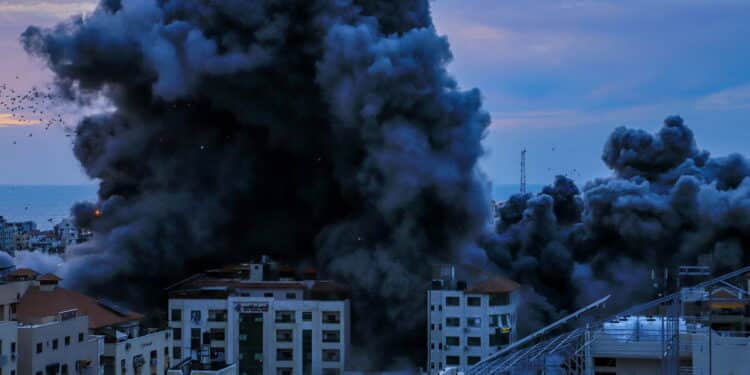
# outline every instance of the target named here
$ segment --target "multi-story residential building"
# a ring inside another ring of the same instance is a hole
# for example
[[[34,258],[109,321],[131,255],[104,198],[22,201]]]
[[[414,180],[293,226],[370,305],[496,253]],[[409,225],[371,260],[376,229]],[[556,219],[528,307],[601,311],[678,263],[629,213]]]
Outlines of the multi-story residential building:
[[[18,232],[18,227],[13,223],[8,222],[0,215],[0,249],[9,253],[12,254],[14,253],[16,249]]]
[[[21,361],[24,365],[22,373],[36,375],[36,365],[43,362],[56,369],[54,374],[74,373],[72,365],[77,365],[83,375],[89,365],[96,369],[90,374],[120,375],[139,374],[164,374],[170,363],[171,351],[171,331],[147,329],[140,327],[141,314],[128,311],[106,300],[98,300],[64,288],[58,285],[60,280],[57,276],[49,274],[41,276],[29,269],[19,269],[7,275],[5,282],[0,285],[0,310],[9,319],[18,320],[22,325],[19,337],[24,337],[24,344],[34,345],[34,348],[19,347]],[[72,358],[77,360],[91,353],[89,346],[75,346],[70,342],[85,343],[96,340],[97,352],[95,360],[76,362],[60,362],[63,357],[67,361]],[[41,346],[42,352],[37,352],[37,341],[50,337]],[[23,353],[27,353],[34,357],[32,365],[25,364],[28,359]],[[65,354],[65,350],[73,350],[72,354]]]
[[[432,283],[431,289],[427,291],[428,373],[435,374],[449,368],[464,371],[496,351],[513,342],[516,337],[516,329],[517,311],[520,297],[519,284],[507,278],[496,276],[486,276],[471,285],[456,278],[456,268],[450,264],[439,267]]]
[[[66,218],[59,223],[54,226],[54,232],[58,239],[62,242],[62,246],[65,247],[78,243],[79,231],[72,219]]]
[[[25,294],[27,289],[36,282],[37,273],[32,270],[25,268],[13,270],[5,275],[5,276],[0,282],[0,321],[15,320],[18,302],[20,301],[21,296]]]
[[[18,324],[15,322],[6,321],[8,322],[0,322],[0,374],[4,374],[17,375],[17,360]]]
[[[77,310],[71,309],[54,315],[26,321],[18,327],[18,373],[25,375],[45,375],[56,374],[99,375],[99,359],[103,349],[103,341],[101,337],[87,335],[89,319]]]
[[[350,305],[348,288],[330,281],[316,280],[316,271],[310,270],[299,276],[293,269],[279,265],[264,258],[259,262],[242,264],[209,271],[190,278],[169,288],[169,324],[173,331],[173,357],[183,366],[189,363],[194,375],[215,368],[244,375],[259,374],[342,374],[349,358],[350,326]],[[235,370],[224,370],[226,365],[236,366]]]

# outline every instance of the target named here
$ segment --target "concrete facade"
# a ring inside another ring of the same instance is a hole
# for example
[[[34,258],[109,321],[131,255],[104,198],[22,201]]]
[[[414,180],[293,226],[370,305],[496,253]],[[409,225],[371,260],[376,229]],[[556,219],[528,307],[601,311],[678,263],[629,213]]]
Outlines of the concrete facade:
[[[511,293],[499,304],[492,304],[488,294],[471,294],[461,290],[429,290],[428,295],[428,372],[434,374],[445,368],[454,367],[462,371],[512,342],[516,339],[516,325],[519,296],[517,292]]]
[[[18,326],[16,322],[2,322],[0,325],[0,374],[4,374],[17,375],[18,352]]]
[[[179,330],[179,334],[173,331],[174,343],[174,361],[180,361],[191,358],[198,361],[194,340],[202,341],[204,333],[210,333],[210,353],[212,358],[232,364],[242,361],[240,323],[240,314],[259,314],[262,318],[262,374],[342,374],[349,356],[350,328],[350,301],[280,300],[270,297],[254,297],[234,296],[224,300],[188,299],[169,299],[169,313],[179,310],[182,320],[174,320],[174,315],[170,316],[170,328]],[[305,371],[303,339],[306,330],[310,336],[310,349],[309,372]],[[225,321],[208,318],[211,311],[226,313]]]
[[[103,375],[119,375],[164,374],[171,364],[171,333],[167,329],[116,342],[105,342],[102,360]]]
[[[450,265],[442,265],[435,268],[434,276],[431,287],[427,292],[427,331],[428,335],[427,350],[428,356],[426,369],[428,374],[443,374],[446,370],[462,372],[498,350],[512,343],[516,338],[517,309],[520,302],[519,285],[513,281],[502,277],[485,275],[470,285],[466,282],[458,279],[457,275],[477,277],[478,271]]]
[[[88,335],[88,318],[84,316],[72,316],[68,318],[63,317],[47,322],[38,324],[22,325],[18,327],[18,349],[19,353],[18,370],[19,374],[27,375],[70,374],[93,375],[99,374],[99,359],[103,351],[103,337]]]
[[[190,368],[195,375],[196,371],[223,369],[225,365],[235,365],[239,375],[271,374],[278,375],[336,375],[344,373],[350,358],[350,291],[346,287],[327,280],[317,280],[315,269],[309,269],[301,273],[288,266],[277,264],[265,256],[257,263],[245,263],[207,271],[170,287],[169,310],[169,326],[172,330],[174,368]]]

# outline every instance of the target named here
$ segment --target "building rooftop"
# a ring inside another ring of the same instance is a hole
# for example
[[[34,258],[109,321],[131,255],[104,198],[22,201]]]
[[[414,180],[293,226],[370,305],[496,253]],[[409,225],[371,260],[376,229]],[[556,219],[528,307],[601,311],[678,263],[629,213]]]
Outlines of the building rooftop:
[[[37,274],[36,272],[28,268],[19,268],[8,274],[7,277],[11,279],[28,279],[35,278]]]
[[[303,290],[305,299],[318,300],[348,299],[352,291],[348,286],[329,280],[316,280],[317,272],[314,268],[307,268],[300,275],[294,267],[266,261],[262,263],[242,263],[209,270],[192,276],[166,288],[171,298],[225,298],[230,295],[239,294],[244,290]]]
[[[61,281],[62,279],[57,276],[53,274],[48,273],[37,278],[38,281],[43,282],[50,282],[55,283]]]
[[[507,278],[499,276],[496,276],[482,281],[467,289],[466,292],[469,293],[486,294],[511,292],[520,288],[520,285],[516,282]]]
[[[46,317],[55,316],[61,312],[76,309],[81,313],[89,317],[89,328],[94,329],[140,320],[143,316],[142,314],[110,308],[95,299],[79,293],[57,286],[52,289],[45,289],[39,286],[31,286],[21,298],[17,306],[16,316],[18,321],[25,323],[33,323],[41,321]]]

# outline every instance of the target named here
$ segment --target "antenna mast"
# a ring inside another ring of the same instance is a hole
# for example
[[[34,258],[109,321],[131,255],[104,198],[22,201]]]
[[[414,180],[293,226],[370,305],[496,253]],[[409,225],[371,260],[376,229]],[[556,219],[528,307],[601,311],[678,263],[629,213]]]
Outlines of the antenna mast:
[[[525,194],[527,192],[526,179],[526,148],[521,151],[520,179],[520,192]]]

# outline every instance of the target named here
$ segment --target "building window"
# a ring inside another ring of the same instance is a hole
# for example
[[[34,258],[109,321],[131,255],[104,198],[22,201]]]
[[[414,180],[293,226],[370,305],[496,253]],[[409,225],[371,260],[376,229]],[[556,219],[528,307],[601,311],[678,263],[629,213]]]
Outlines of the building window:
[[[337,368],[324,368],[323,371],[323,375],[340,375],[340,370]]]
[[[442,311],[442,305],[438,305],[438,311]]]
[[[510,343],[510,337],[509,333],[503,333],[498,329],[495,334],[493,334],[489,335],[489,345],[495,347],[507,345]]]
[[[467,364],[470,366],[472,366],[476,364],[481,361],[481,357],[477,356],[468,356],[467,359]]]
[[[58,339],[53,339],[52,342],[52,348],[53,350],[57,350],[59,345],[59,343]]]
[[[322,352],[322,360],[325,362],[338,362],[340,359],[340,353],[338,349],[323,349]]]
[[[173,338],[176,340],[181,340],[182,336],[182,332],[181,328],[173,328]]]
[[[435,305],[431,305],[430,308],[431,311],[434,311],[435,309]]]
[[[303,312],[302,313],[302,320],[305,321],[312,321],[312,312],[310,311],[305,311]]]
[[[225,330],[222,328],[211,328],[210,331],[210,335],[212,342],[213,340],[220,341],[224,341],[225,339]]]
[[[210,357],[213,361],[218,362],[225,362],[225,348],[216,348],[212,347],[210,350]]]
[[[285,348],[283,349],[277,349],[276,356],[276,360],[279,361],[289,361],[293,360],[293,350],[291,349]]]
[[[286,293],[286,298],[289,299],[296,299],[296,293]]]
[[[283,330],[277,330],[276,333],[276,341],[279,342],[292,342],[293,340],[293,331],[291,330],[285,329]]]
[[[267,293],[264,293],[264,297],[271,298],[273,297],[273,293],[269,292],[265,292]]]
[[[471,336],[467,338],[467,345],[470,346],[481,346],[481,337],[475,336]]]
[[[182,319],[182,310],[180,309],[172,309],[171,312],[171,320],[174,321],[181,321]]]
[[[43,344],[41,343],[37,343],[36,346],[36,353],[42,353],[43,349]]]
[[[440,343],[437,345],[439,346],[439,350],[442,350],[443,349],[443,345],[444,344]]]
[[[460,300],[458,296],[447,296],[445,299],[445,305],[448,306],[459,306],[460,304]]]
[[[500,327],[500,315],[496,314],[493,314],[489,316],[490,320],[490,327]]]
[[[323,342],[336,343],[340,342],[340,332],[336,330],[326,330],[322,331],[322,340]]]
[[[278,323],[294,323],[295,321],[295,316],[294,311],[276,311],[275,316],[275,322]]]
[[[78,336],[78,342],[83,342],[84,338],[84,334],[83,333],[79,333]]]
[[[446,346],[459,346],[460,344],[460,338],[457,336],[446,336],[446,338],[445,342]]]
[[[460,325],[460,319],[457,317],[447,317],[446,320],[446,326],[449,327],[459,327]]]
[[[12,354],[15,353],[16,353],[16,342],[11,342],[11,346],[10,349]]]
[[[61,369],[61,375],[68,375],[68,368],[67,364],[62,364]]]
[[[510,304],[510,297],[509,293],[494,293],[489,295],[489,305],[492,306],[501,306]]]
[[[606,357],[595,357],[594,360],[594,366],[601,367],[617,367],[616,358]]]
[[[433,351],[435,349],[435,345],[436,344],[432,343],[431,342],[430,347]]]
[[[434,330],[435,328],[435,326],[433,322],[431,325],[430,323],[430,330]]]
[[[69,346],[71,342],[71,340],[70,336],[65,336],[64,340],[64,344],[65,346]]]
[[[460,357],[458,356],[446,356],[446,365],[450,366],[451,365],[459,365],[460,363]]]
[[[283,367],[285,368],[277,368],[277,375],[293,375],[292,368]]]
[[[477,306],[481,306],[481,299],[482,298],[474,296],[476,297],[467,297],[467,305],[470,306],[476,307]]]
[[[476,328],[477,327],[481,327],[481,318],[477,317],[467,317],[466,320],[467,327],[472,327]]]
[[[442,323],[439,323],[438,326],[438,330],[442,330]]]
[[[200,322],[201,320],[201,311],[199,310],[192,310],[191,313],[191,321],[194,322]]]
[[[323,323],[332,324],[336,324],[340,323],[340,313],[337,311],[324,311],[322,314],[322,321]]]
[[[179,347],[175,346],[174,348],[173,346],[173,358],[176,359],[180,359],[182,358],[181,351],[181,347]]]
[[[196,350],[200,348],[201,342],[201,329],[199,328],[192,328],[191,331],[191,348],[192,350]]]
[[[221,309],[217,309],[219,310],[208,310],[208,321],[217,322],[225,322],[227,319],[227,310]]]

